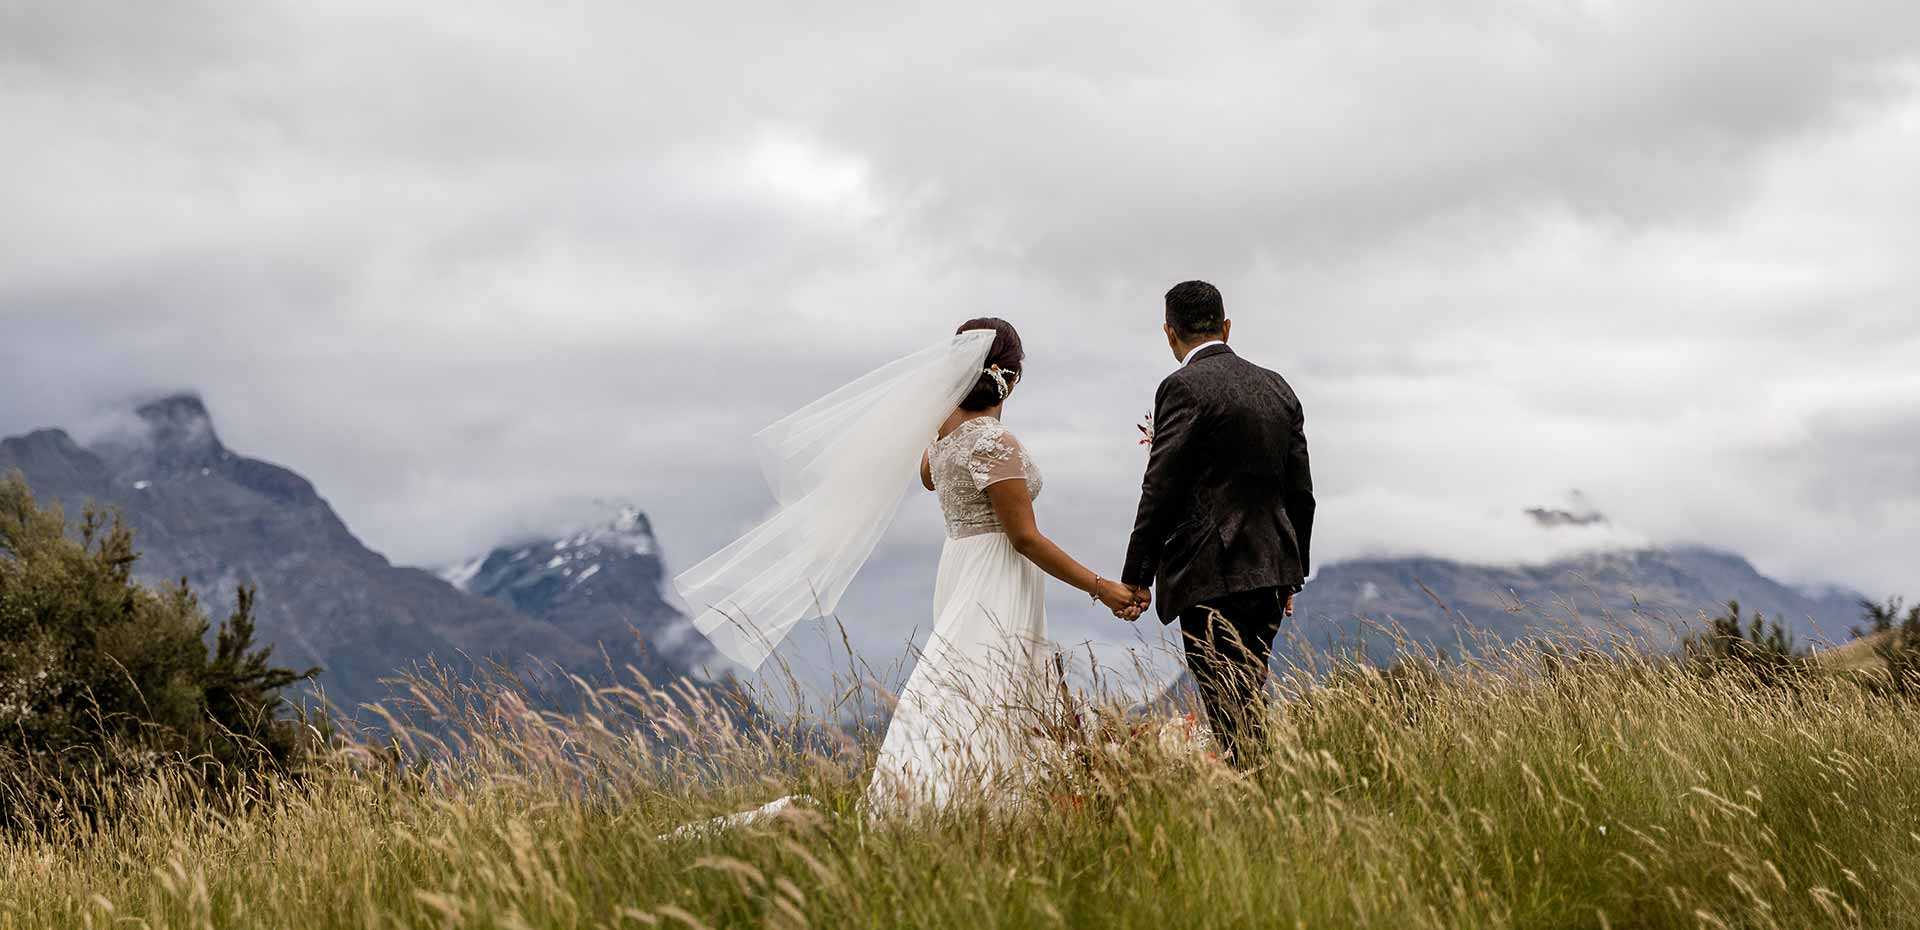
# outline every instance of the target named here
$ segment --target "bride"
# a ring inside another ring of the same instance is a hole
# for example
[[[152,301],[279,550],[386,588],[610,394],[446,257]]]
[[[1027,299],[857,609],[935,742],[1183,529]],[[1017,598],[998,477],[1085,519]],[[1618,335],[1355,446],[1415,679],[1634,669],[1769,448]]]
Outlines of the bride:
[[[899,697],[863,801],[871,816],[973,801],[1005,803],[1019,796],[1031,704],[1044,670],[1047,638],[1043,573],[1081,590],[1122,618],[1138,617],[1149,597],[1081,565],[1037,529],[1033,507],[1043,481],[1030,453],[1000,420],[1024,373],[1024,352],[1018,332],[1002,319],[976,319],[961,325],[955,336],[873,372],[768,428],[756,437],[765,470],[781,505],[770,520],[675,580],[687,602],[701,611],[693,622],[725,656],[756,669],[798,622],[831,612],[893,517],[917,457],[920,485],[937,493],[948,533],[934,586],[931,638]]]

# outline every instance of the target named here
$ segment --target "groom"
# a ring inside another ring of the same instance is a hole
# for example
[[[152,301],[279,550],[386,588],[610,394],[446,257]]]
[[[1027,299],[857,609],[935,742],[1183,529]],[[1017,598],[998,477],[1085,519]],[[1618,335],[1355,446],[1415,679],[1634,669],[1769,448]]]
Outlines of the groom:
[[[1260,739],[1272,643],[1309,571],[1309,547],[1315,508],[1301,404],[1283,377],[1237,356],[1227,345],[1231,328],[1219,290],[1203,281],[1188,281],[1165,294],[1165,333],[1180,368],[1161,383],[1155,400],[1151,452],[1122,579],[1144,604],[1148,586],[1158,583],[1157,609],[1163,623],[1179,620],[1190,670],[1221,748],[1237,765],[1246,766]]]

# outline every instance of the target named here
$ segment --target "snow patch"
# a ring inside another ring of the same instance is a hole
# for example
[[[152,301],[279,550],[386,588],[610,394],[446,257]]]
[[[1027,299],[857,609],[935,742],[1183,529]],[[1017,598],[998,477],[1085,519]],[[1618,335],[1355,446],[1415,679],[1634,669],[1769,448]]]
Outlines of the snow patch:
[[[553,545],[557,549],[575,549],[590,557],[611,552],[624,552],[639,556],[655,556],[660,549],[643,511],[634,506],[624,506],[619,508],[607,522],[581,530]]]
[[[607,567],[635,557],[657,558],[660,548],[644,512],[635,506],[620,506],[601,522],[568,528],[554,539],[525,540],[517,550],[497,550],[499,569],[489,574],[489,587],[505,584],[515,587],[534,585],[557,574],[570,579],[573,587],[602,573]],[[439,572],[441,577],[467,591],[489,555]]]
[[[445,569],[438,575],[459,590],[468,591],[471,581],[477,576],[487,557],[482,556],[461,564]]]

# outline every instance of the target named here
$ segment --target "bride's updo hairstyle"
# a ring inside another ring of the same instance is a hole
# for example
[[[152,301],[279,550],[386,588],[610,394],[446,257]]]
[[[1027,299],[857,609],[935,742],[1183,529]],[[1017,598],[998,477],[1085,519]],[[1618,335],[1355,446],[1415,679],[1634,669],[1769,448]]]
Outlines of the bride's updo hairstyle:
[[[991,330],[997,333],[982,369],[990,369],[998,365],[1009,388],[1015,384],[1022,370],[1024,359],[1024,351],[1019,334],[1011,324],[998,318],[979,318],[963,323],[955,333],[973,330]],[[961,409],[973,412],[983,411],[999,405],[1004,400],[999,383],[983,370],[973,389],[960,402]]]

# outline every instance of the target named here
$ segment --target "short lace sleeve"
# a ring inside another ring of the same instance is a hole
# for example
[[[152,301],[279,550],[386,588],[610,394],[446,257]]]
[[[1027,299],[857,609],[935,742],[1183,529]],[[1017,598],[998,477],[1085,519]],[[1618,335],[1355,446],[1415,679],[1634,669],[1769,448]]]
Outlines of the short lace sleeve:
[[[1026,480],[1028,476],[1027,459],[1024,450],[1016,438],[1004,429],[991,429],[984,432],[973,444],[969,464],[975,486],[982,491],[999,482],[1016,479]]]

